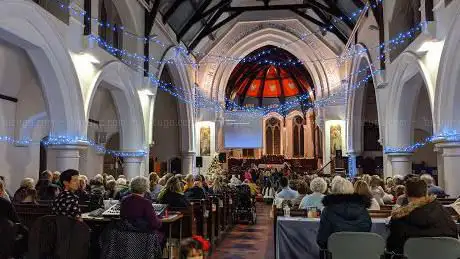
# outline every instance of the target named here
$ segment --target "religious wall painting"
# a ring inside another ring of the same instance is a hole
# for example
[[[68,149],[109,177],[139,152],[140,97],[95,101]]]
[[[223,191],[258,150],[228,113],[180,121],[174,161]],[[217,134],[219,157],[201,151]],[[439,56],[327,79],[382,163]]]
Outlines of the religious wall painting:
[[[210,156],[211,138],[211,130],[209,126],[205,126],[200,128],[200,155],[203,156]]]
[[[335,156],[337,150],[342,150],[342,132],[341,125],[331,125],[330,128],[330,149],[331,155]]]

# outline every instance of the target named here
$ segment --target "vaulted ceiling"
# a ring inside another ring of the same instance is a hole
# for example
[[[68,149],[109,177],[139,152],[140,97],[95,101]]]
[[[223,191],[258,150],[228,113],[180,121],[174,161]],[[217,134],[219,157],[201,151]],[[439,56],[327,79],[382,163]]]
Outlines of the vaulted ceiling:
[[[353,15],[359,8],[363,8],[368,0],[150,0],[153,7],[151,12],[158,12],[162,14],[163,23],[168,23],[175,32],[178,40],[183,42],[192,52],[200,42],[207,37],[211,40],[215,40],[216,35],[219,30],[224,30],[229,28],[239,19],[243,16],[254,17],[256,12],[270,12],[271,16],[276,18],[276,12],[289,12],[297,17],[314,26],[326,29],[344,43],[347,42],[359,15]],[[371,6],[379,7],[378,0],[369,0]]]

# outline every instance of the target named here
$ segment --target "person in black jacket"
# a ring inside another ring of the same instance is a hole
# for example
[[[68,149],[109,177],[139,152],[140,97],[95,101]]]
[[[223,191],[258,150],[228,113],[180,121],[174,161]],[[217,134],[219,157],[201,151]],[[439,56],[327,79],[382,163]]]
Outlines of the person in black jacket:
[[[324,208],[321,213],[319,230],[317,237],[317,242],[320,248],[327,249],[328,238],[335,232],[370,232],[372,225],[371,219],[367,209],[371,206],[371,201],[369,197],[361,195],[354,194],[353,186],[351,182],[341,177],[336,177],[332,183],[331,194],[324,197],[322,203],[323,201]]]
[[[199,177],[196,177],[192,188],[190,188],[184,193],[185,197],[189,200],[199,200],[204,199],[206,198],[206,194],[204,189],[203,186],[202,182],[201,182]]]
[[[407,196],[409,201],[408,205],[401,207],[392,212],[390,224],[390,234],[387,240],[387,251],[399,254],[403,254],[403,248],[405,243],[409,238],[424,237],[447,237],[458,238],[458,233],[456,225],[449,214],[437,200],[434,196],[427,196],[427,185],[423,180],[416,178],[411,178],[405,182]]]
[[[190,206],[190,204],[182,193],[182,191],[180,181],[177,177],[173,176],[167,181],[166,185],[159,194],[158,197],[158,202],[161,204],[168,204],[170,208],[171,207],[180,208],[185,208],[189,206]]]

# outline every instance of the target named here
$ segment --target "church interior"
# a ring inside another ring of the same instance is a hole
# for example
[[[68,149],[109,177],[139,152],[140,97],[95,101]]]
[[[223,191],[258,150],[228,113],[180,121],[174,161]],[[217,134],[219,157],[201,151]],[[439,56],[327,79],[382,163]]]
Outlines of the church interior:
[[[58,258],[200,258],[219,259],[256,258],[366,259],[377,258],[460,258],[458,235],[460,210],[460,106],[460,5],[459,0],[0,0],[0,228],[12,238],[0,243],[0,258],[31,258],[54,255]],[[55,245],[45,249],[42,240]],[[73,246],[65,246],[62,237]]]

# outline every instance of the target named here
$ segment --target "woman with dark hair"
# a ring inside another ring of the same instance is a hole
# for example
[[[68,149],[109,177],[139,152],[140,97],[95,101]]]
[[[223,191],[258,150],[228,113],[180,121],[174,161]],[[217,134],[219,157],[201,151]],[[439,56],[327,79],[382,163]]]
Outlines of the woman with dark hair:
[[[47,201],[51,201],[55,199],[59,193],[59,187],[56,185],[52,183],[53,176],[51,172],[51,171],[48,170],[41,173],[40,178],[35,187],[35,188],[38,192],[38,199],[41,200]]]

